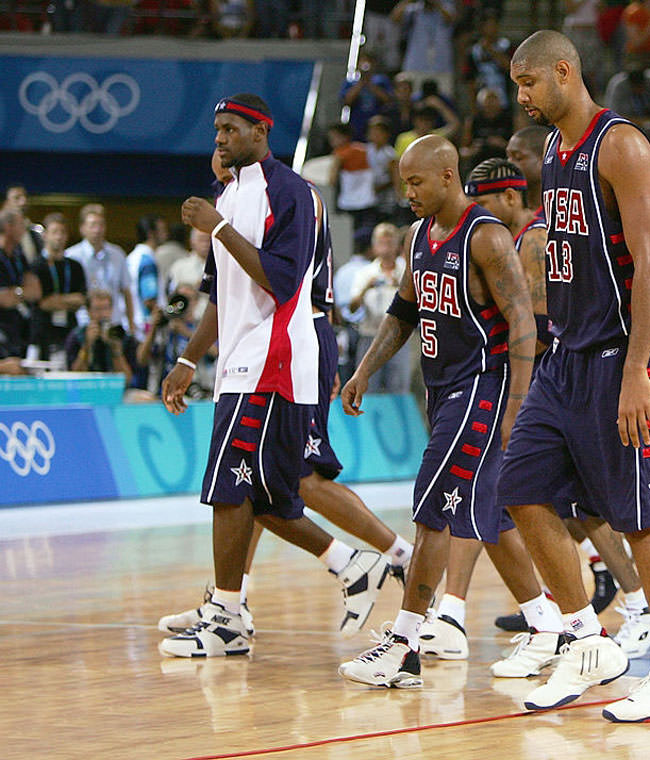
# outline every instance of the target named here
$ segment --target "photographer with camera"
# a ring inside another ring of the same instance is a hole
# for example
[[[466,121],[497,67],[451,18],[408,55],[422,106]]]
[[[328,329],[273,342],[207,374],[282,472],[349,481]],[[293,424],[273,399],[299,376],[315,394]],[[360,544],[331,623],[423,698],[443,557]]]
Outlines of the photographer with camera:
[[[145,338],[138,347],[136,355],[139,366],[148,368],[146,390],[158,397],[160,396],[162,379],[172,370],[178,359],[183,353],[196,327],[195,315],[198,296],[198,291],[189,284],[182,284],[170,297],[167,306],[163,308],[155,307],[152,312],[149,326]],[[193,398],[203,398],[211,396],[214,383],[215,361],[218,354],[218,349],[215,343],[198,363],[193,382],[188,389],[187,395]]]
[[[126,333],[120,324],[111,324],[113,305],[111,292],[105,290],[91,290],[88,295],[88,307],[89,323],[85,326],[76,328],[68,335],[65,346],[68,368],[73,371],[82,372],[108,372],[123,373],[125,377],[125,387],[129,387],[132,379],[137,344],[134,338]]]

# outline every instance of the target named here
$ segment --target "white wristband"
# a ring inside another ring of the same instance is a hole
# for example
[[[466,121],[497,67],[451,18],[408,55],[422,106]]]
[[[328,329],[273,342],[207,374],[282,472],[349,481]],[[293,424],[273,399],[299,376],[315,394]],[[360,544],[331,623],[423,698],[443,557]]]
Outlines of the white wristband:
[[[184,357],[178,357],[176,361],[178,363],[184,365],[188,367],[194,371],[196,370],[197,366],[195,363],[189,360]]]
[[[226,219],[222,219],[216,226],[213,230],[212,235],[215,237],[217,237],[219,233],[223,228],[225,226],[230,223]]]

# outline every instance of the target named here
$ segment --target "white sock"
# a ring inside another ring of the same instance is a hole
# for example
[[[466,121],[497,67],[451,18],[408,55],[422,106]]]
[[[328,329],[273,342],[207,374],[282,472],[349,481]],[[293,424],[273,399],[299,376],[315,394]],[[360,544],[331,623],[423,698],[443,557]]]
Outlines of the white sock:
[[[354,550],[343,542],[334,538],[324,553],[317,558],[333,573],[338,574],[348,563],[354,552]]]
[[[386,553],[390,555],[391,559],[391,564],[399,566],[404,566],[409,562],[413,551],[413,546],[408,541],[398,534],[396,534],[395,540]]]
[[[212,596],[212,603],[222,605],[230,614],[239,614],[241,591],[227,591],[215,587]]]
[[[414,651],[419,651],[419,630],[421,625],[424,620],[424,616],[416,613],[400,609],[392,628],[393,633],[407,638],[409,646]]]
[[[625,608],[631,612],[642,613],[644,609],[649,606],[644,593],[643,588],[639,588],[638,590],[624,594],[625,602]]]
[[[593,606],[590,604],[583,609],[573,613],[563,614],[562,619],[564,630],[568,633],[573,635],[577,638],[583,638],[587,636],[601,633],[602,627],[594,610]]]
[[[242,604],[246,602],[247,598],[247,589],[249,577],[248,573],[244,573],[242,577],[242,582],[240,596],[240,603]]]
[[[541,632],[560,633],[564,632],[563,622],[557,607],[542,593],[537,597],[521,604],[520,608],[526,620],[527,625]]]
[[[466,604],[465,600],[454,595],[445,593],[442,597],[436,612],[438,618],[445,615],[454,619],[463,629],[465,625],[465,610]]]

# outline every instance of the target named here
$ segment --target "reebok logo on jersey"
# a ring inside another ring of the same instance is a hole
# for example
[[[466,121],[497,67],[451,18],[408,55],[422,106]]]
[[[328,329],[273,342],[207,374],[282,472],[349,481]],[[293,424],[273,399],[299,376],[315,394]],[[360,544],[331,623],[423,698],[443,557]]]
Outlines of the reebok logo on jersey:
[[[617,346],[616,348],[612,348],[604,350],[601,355],[601,358],[608,358],[614,356],[615,356],[619,353],[619,349]]]
[[[457,392],[453,392],[446,398],[450,399],[453,399],[461,397],[463,395],[463,391],[455,391]]]
[[[588,171],[589,161],[589,155],[585,153],[580,153],[577,160],[575,167],[574,166],[575,171]]]
[[[236,375],[245,374],[248,372],[248,367],[231,367],[229,368],[225,368],[222,374],[224,377],[232,375]]]
[[[422,257],[423,253],[422,251],[416,251],[414,255],[414,259],[419,259]]]
[[[458,253],[449,251],[447,253],[446,260],[443,266],[450,269],[457,270],[460,268],[460,257]]]
[[[552,163],[553,159],[553,155],[552,154],[547,156],[544,162],[545,164],[549,164]]]

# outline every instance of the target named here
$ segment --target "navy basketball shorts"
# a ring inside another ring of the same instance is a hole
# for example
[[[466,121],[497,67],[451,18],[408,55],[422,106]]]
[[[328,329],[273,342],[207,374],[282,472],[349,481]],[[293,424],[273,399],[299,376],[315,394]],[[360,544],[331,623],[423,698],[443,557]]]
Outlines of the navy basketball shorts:
[[[514,525],[503,508],[498,507],[495,497],[495,485],[502,458],[500,427],[507,399],[509,382],[508,367],[504,367],[496,371],[482,374],[456,385],[440,389],[428,389],[427,412],[432,432],[415,482],[413,520],[434,530],[443,531],[448,525],[453,536],[497,543],[500,531],[511,529]]]
[[[270,514],[293,520],[302,516],[304,504],[298,493],[303,454],[314,406],[288,402],[277,393],[236,394],[222,394],[215,405],[213,429],[208,461],[201,493],[201,502],[207,504],[225,504],[240,505],[249,497],[255,514]]]
[[[504,459],[498,483],[498,500],[508,506],[552,503],[564,484],[575,478],[577,502],[587,513],[601,516],[615,529],[626,533],[650,528],[650,448],[635,449],[621,445],[616,422],[626,343],[619,341],[588,352],[571,352],[560,344],[546,353],[516,420]]]
[[[319,345],[319,374],[318,405],[313,408],[313,417],[305,446],[301,477],[309,476],[314,470],[323,477],[334,480],[343,469],[331,445],[328,432],[328,421],[330,406],[330,397],[338,365],[338,346],[335,333],[325,314],[321,312],[314,315],[314,323]]]

